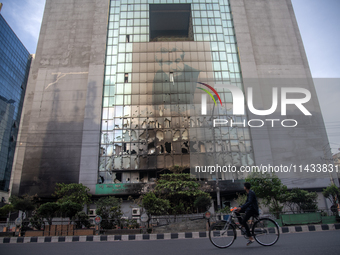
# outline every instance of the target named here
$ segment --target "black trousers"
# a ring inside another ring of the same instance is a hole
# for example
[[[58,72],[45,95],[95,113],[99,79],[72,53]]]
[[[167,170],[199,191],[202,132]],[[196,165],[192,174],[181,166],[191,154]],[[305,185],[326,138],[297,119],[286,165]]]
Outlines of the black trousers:
[[[247,223],[247,222],[250,218],[250,217],[258,215],[255,212],[251,211],[246,211],[242,210],[238,212],[235,212],[236,215],[240,224],[244,227],[246,231],[246,234],[249,238],[250,237],[252,236],[250,232],[250,229]],[[244,213],[245,211],[245,214],[243,218],[240,215],[240,213]]]

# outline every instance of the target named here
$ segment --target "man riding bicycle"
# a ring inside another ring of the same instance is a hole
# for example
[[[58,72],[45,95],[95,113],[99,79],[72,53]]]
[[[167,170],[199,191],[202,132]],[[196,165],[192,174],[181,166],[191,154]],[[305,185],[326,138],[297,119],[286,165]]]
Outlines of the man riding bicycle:
[[[257,216],[259,215],[258,208],[258,204],[256,196],[254,192],[255,191],[250,190],[251,186],[251,184],[247,182],[245,183],[244,184],[244,188],[247,194],[247,198],[246,202],[242,206],[237,208],[236,214],[240,224],[245,228],[247,237],[249,237],[249,242],[248,240],[247,246],[253,243],[254,239],[251,234],[250,231],[247,221],[253,216]],[[245,216],[242,218],[239,213],[245,213]]]

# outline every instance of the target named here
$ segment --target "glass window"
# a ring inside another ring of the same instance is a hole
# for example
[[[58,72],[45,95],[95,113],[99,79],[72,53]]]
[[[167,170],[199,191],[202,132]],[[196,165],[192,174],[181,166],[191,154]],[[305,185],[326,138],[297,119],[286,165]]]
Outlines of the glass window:
[[[125,52],[125,44],[121,43],[119,45],[119,52]]]
[[[128,19],[127,22],[127,26],[133,26],[133,24],[134,20],[132,19]]]
[[[126,32],[128,34],[133,34],[133,27],[127,27]]]
[[[140,20],[141,21],[142,20],[138,19],[134,19],[134,26],[140,26],[141,24]]]
[[[119,31],[120,34],[126,34],[126,27],[121,27]]]
[[[125,61],[128,62],[132,62],[132,53],[126,53],[125,57],[126,56],[125,60],[126,59]]]
[[[126,19],[127,17],[127,12],[121,12],[120,15],[121,15],[121,19]]]
[[[195,32],[198,33],[202,33],[202,27],[200,26],[194,26]]]
[[[125,54],[123,53],[119,53],[118,56],[118,61],[119,63],[124,62],[125,62]]]
[[[117,84],[116,87],[116,94],[124,94],[124,84]]]
[[[193,24],[196,25],[201,25],[201,19],[200,18],[196,18],[194,19],[193,20]]]
[[[116,95],[115,100],[116,105],[123,105],[123,95]]]

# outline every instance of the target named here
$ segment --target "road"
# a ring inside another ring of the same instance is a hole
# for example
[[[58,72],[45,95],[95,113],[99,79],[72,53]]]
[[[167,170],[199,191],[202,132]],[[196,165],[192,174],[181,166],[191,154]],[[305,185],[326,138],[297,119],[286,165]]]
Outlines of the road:
[[[282,234],[279,241],[273,246],[269,247],[264,247],[256,243],[246,248],[246,240],[242,237],[238,237],[232,246],[226,249],[219,249],[214,247],[210,242],[208,238],[194,239],[161,240],[129,241],[105,242],[87,242],[65,243],[36,243],[14,244],[0,244],[0,254],[3,255],[39,255],[43,254],[52,255],[83,255],[92,254],[133,255],[196,255],[200,254],[211,255],[225,254],[260,255],[266,254],[285,255],[311,255],[339,254],[340,248],[340,231],[336,231],[313,232]]]

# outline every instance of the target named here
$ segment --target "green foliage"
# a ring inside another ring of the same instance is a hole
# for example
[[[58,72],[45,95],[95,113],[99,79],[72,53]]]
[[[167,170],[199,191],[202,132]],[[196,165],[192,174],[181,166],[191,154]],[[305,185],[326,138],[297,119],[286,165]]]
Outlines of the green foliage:
[[[237,197],[235,200],[234,198],[234,200],[238,206],[242,206],[241,205],[245,204],[245,203],[247,199],[247,195],[246,193],[240,194],[242,193],[236,193]]]
[[[225,206],[225,207],[217,211],[217,213],[228,214],[230,213],[230,207],[229,206]]]
[[[38,230],[40,230],[43,224],[43,220],[41,216],[40,217],[36,211],[30,219],[30,222],[33,227]]]
[[[211,196],[207,193],[197,196],[194,202],[194,207],[201,209],[200,211],[202,212],[203,210],[204,212],[207,211],[211,206]]]
[[[157,196],[152,192],[143,195],[142,201],[142,205],[146,211],[149,216],[149,220],[151,215],[158,215],[167,214],[167,212],[170,208],[170,204],[168,200],[159,198],[155,197]]]
[[[80,229],[81,228],[83,227],[81,226],[85,226],[86,228],[90,228],[91,226],[91,224],[89,220],[89,217],[85,212],[81,211],[77,213],[76,212],[75,218],[76,228]]]
[[[52,221],[53,217],[55,217],[60,208],[60,206],[58,203],[52,202],[48,202],[43,204],[38,208],[37,212],[39,216],[46,219],[49,225],[52,225]]]
[[[101,227],[104,229],[111,229],[115,226],[118,225],[119,227],[120,223],[122,214],[121,209],[121,199],[115,198],[114,196],[110,196],[108,197],[104,197],[99,199],[96,203],[97,207],[96,211],[98,216],[99,214],[102,218]]]
[[[9,199],[10,202],[13,206],[15,210],[20,210],[26,213],[35,209],[35,202],[37,198],[37,196],[33,196],[25,195],[23,197],[11,196]]]
[[[329,199],[332,204],[333,205],[337,205],[337,197],[339,200],[339,194],[340,196],[339,188],[334,184],[332,184],[327,187],[328,188],[323,189],[323,191],[322,193],[325,198]]]
[[[137,229],[141,226],[137,223],[137,220],[133,219],[129,221],[129,227],[133,229]]]
[[[11,212],[15,211],[13,204],[8,204],[4,205],[4,206],[0,208],[0,216],[3,217],[8,217],[8,214]]]
[[[64,217],[69,217],[71,221],[75,216],[75,215],[83,209],[83,206],[77,203],[71,201],[67,201],[59,204],[60,208],[60,211]]]
[[[317,204],[317,196],[318,196],[316,192],[310,192],[296,188],[286,193],[286,199],[285,204],[289,207],[291,211],[300,213],[305,212],[314,212],[318,209]]]
[[[189,168],[189,166],[183,166],[176,165],[172,166],[168,169],[172,172],[178,174],[182,173],[186,168]]]
[[[263,205],[269,206],[269,211],[274,214],[278,218],[280,213],[282,212],[283,207],[282,203],[284,203],[286,199],[287,186],[283,185],[280,179],[274,174],[270,174],[252,173],[247,177],[245,181],[250,183],[252,187],[251,188],[256,194],[257,198],[262,198]]]
[[[172,214],[193,213],[196,209],[194,206],[194,202],[197,197],[201,195],[205,195],[206,193],[200,189],[200,184],[194,179],[190,177],[190,174],[180,173],[174,173],[170,174],[162,174],[158,180],[155,187],[154,192],[157,197],[168,200],[171,206],[170,213]]]
[[[61,183],[57,183],[56,186],[55,191],[53,195],[54,196],[58,198],[58,202],[61,203],[68,201],[69,201],[80,204],[80,205],[84,206],[85,204],[89,204],[91,201],[90,196],[91,198],[90,190],[89,188],[80,183],[81,184],[75,183],[67,184]]]

